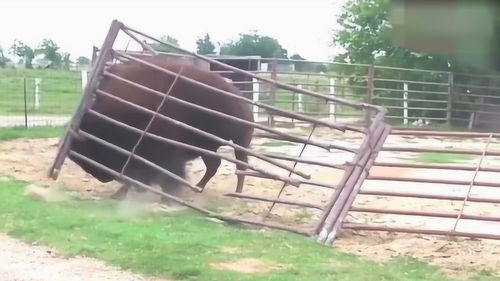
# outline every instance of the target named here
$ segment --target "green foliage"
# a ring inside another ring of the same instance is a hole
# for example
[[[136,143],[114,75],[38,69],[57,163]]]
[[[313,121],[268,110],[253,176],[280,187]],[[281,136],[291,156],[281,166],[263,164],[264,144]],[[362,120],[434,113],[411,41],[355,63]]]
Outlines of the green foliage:
[[[76,63],[81,66],[85,66],[90,65],[91,62],[89,58],[82,56],[81,56],[76,59]]]
[[[215,45],[211,42],[209,34],[207,33],[204,38],[201,38],[196,41],[197,49],[197,53],[200,54],[204,55],[209,54],[214,54],[215,52]]]
[[[474,157],[470,155],[459,154],[447,153],[435,153],[429,152],[427,153],[420,153],[417,158],[418,163],[419,162],[426,163],[436,163],[443,164],[458,163],[471,160],[475,158]]]
[[[68,53],[63,53],[62,56],[62,68],[65,70],[69,70],[70,68],[70,64],[71,66],[72,60],[70,58],[70,54]]]
[[[249,34],[240,34],[240,37],[238,41],[228,43],[222,46],[220,52],[221,55],[226,55],[249,56],[255,55],[256,56],[260,56],[264,58],[287,58],[287,50],[283,48],[280,44],[277,39],[267,36],[263,36],[256,33]]]
[[[165,52],[167,53],[172,52],[176,52],[176,50],[175,49],[170,47],[167,45],[155,42],[149,45],[155,50],[159,52]],[[159,40],[163,42],[168,43],[176,47],[179,47],[179,44],[177,39],[171,36],[168,35],[164,35],[160,37]]]
[[[32,61],[35,55],[35,51],[30,47],[24,43],[16,39],[10,49],[10,53],[13,55],[20,57],[24,62],[25,66],[25,68],[31,69],[32,67]]]
[[[72,114],[81,98],[81,76],[79,72],[47,69],[14,69],[6,68],[0,70],[0,115],[19,115],[24,113],[24,77],[26,77],[27,103],[28,114],[33,116],[37,114],[50,115],[65,115]],[[39,109],[34,107],[34,78],[41,78],[41,96]]]
[[[57,137],[61,135],[63,131],[63,127],[36,127],[27,129],[23,127],[18,127],[16,128],[0,128],[0,140],[2,141],[20,138],[46,138]]]
[[[36,50],[36,54],[42,54],[44,57],[44,59],[50,62],[49,68],[53,68],[53,69],[61,67],[61,66],[63,62],[63,55],[59,53],[59,51],[60,47],[53,41],[49,39],[43,39]]]
[[[300,236],[276,231],[255,231],[242,227],[230,226],[213,222],[190,211],[168,214],[151,214],[123,215],[121,207],[105,200],[98,201],[54,203],[50,204],[32,200],[23,196],[24,184],[3,179],[0,182],[0,229],[12,236],[48,245],[67,255],[80,255],[98,258],[123,268],[157,276],[179,280],[228,281],[255,281],[259,280],[280,281],[333,280],[346,281],[353,280],[376,281],[382,280],[391,281],[440,281],[451,280],[442,276],[436,269],[416,260],[405,258],[397,258],[386,264],[368,261],[323,245]],[[272,265],[281,265],[269,272],[255,273],[239,273],[214,267],[213,263],[232,262],[246,258],[255,258]]]
[[[9,62],[9,59],[5,57],[3,48],[2,47],[1,45],[0,48],[0,67],[3,68],[6,66],[7,62]]]

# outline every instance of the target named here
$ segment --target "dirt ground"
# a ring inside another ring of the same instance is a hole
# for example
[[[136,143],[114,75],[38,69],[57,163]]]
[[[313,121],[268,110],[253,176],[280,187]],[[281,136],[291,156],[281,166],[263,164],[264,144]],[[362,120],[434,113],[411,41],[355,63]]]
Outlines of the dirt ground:
[[[33,245],[20,242],[5,235],[0,233],[0,275],[2,281],[44,281],[48,280],[55,281],[109,281],[113,280],[134,281],[159,281],[164,280],[141,276],[106,264],[104,262],[93,259],[82,257],[67,258],[62,256],[52,249],[37,245]]]
[[[440,267],[449,274],[455,277],[469,277],[481,269],[496,274],[500,274],[500,242],[489,240],[456,239],[423,235],[384,233],[345,232],[335,243],[336,248],[367,257],[377,261],[385,261],[398,256],[411,256]],[[52,162],[57,149],[58,139],[42,139],[38,140],[21,139],[0,143],[0,174],[46,186],[58,187],[63,186],[79,197],[86,199],[97,199],[108,196],[120,186],[116,183],[102,184],[86,174],[76,165],[68,160],[64,165],[57,182],[46,177],[47,170]],[[235,166],[224,160],[218,173],[209,183],[205,192],[201,194],[190,194],[183,196],[186,200],[206,207],[219,209],[227,213],[251,217],[264,214],[270,208],[270,203],[257,203],[250,201],[229,199],[220,195],[229,192],[233,192],[236,185]],[[399,199],[377,196],[359,196],[354,206],[391,209],[457,211],[462,207],[460,202],[414,199]],[[374,225],[385,225],[405,227],[445,228],[454,224],[454,220],[405,219],[392,215],[377,215],[350,212],[347,222]],[[370,180],[365,183],[362,190],[397,190],[403,187],[407,190],[427,190],[431,193],[461,194],[468,193],[465,186],[420,184],[412,183],[396,184],[392,182]],[[474,148],[481,149],[485,144],[477,140],[458,141],[439,138],[408,138],[391,136],[387,142],[386,146],[395,145],[437,147]],[[321,205],[326,203],[333,189],[303,185],[299,188],[287,186],[280,198],[299,200]],[[455,179],[469,179],[473,175],[467,172],[414,170],[410,169],[375,168],[371,170],[371,175],[383,175],[439,178],[443,176]],[[321,212],[277,205],[273,210],[270,219],[284,223],[299,225],[309,225]],[[283,183],[254,177],[247,177],[245,189],[248,194],[270,197],[276,196]],[[299,164],[296,169],[311,174],[311,180],[327,183],[336,183],[342,176],[342,171],[321,167],[314,167]],[[302,146],[256,139],[251,145],[256,149],[262,151],[298,155]],[[318,148],[308,147],[303,154],[309,158],[321,160],[334,164],[342,164],[351,159],[352,154],[347,152],[326,153]],[[500,206],[491,204],[470,204],[465,207],[469,214],[493,215],[500,213]],[[204,173],[204,165],[199,159],[188,164],[189,180],[195,183]],[[414,155],[410,153],[388,153],[382,152],[378,161],[402,161],[411,162]],[[465,231],[470,228],[480,227],[489,233],[500,233],[500,224],[469,225],[461,221],[456,230]],[[356,147],[362,140],[361,136],[354,134],[344,139],[338,137],[336,143]],[[499,192],[491,189],[473,188],[470,194],[474,196],[486,196],[500,198]],[[492,181],[500,180],[499,176],[483,172],[477,180]],[[251,163],[266,169],[273,169],[270,165],[258,160],[251,160]],[[485,161],[485,165],[498,165],[500,161],[492,156]],[[489,147],[496,150],[500,146],[499,142],[495,142]],[[221,153],[231,155],[231,149],[220,149]],[[284,171],[276,173],[287,175]],[[472,163],[478,159],[470,159]]]

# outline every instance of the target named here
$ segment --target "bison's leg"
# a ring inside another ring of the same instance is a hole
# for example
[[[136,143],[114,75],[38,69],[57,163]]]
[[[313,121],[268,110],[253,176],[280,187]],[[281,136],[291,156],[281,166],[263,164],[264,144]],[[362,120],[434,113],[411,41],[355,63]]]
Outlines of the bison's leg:
[[[197,185],[199,187],[203,190],[206,185],[211,178],[215,175],[221,163],[221,159],[217,157],[207,156],[202,156],[202,158],[205,164],[206,168],[205,174]]]
[[[238,150],[235,150],[235,155],[236,159],[246,163],[248,163],[248,157],[246,153],[242,151]],[[245,176],[243,175],[237,175],[237,184],[236,191],[237,193],[241,193],[242,192]],[[236,166],[238,171],[239,170],[246,170],[246,167],[242,165],[238,164]]]
[[[130,188],[130,186],[126,185],[122,185],[117,191],[110,196],[111,199],[117,200],[121,200],[125,199],[126,196]]]

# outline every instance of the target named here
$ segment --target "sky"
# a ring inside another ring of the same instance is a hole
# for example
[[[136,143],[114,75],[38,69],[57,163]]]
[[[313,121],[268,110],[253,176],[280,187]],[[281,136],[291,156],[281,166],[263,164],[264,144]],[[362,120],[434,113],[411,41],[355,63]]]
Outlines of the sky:
[[[73,59],[80,56],[90,57],[93,44],[100,47],[112,20],[116,19],[131,27],[156,37],[167,34],[178,39],[181,47],[194,51],[196,48],[195,41],[208,32],[213,42],[226,42],[237,39],[239,34],[256,31],[260,34],[277,38],[290,55],[297,53],[309,60],[326,61],[340,50],[331,46],[332,31],[337,28],[336,19],[344,0],[190,0],[2,0],[0,7],[2,11],[0,18],[0,45],[5,49],[11,46],[14,39],[20,40],[35,48],[43,38],[50,38],[61,47],[61,51],[71,53]]]

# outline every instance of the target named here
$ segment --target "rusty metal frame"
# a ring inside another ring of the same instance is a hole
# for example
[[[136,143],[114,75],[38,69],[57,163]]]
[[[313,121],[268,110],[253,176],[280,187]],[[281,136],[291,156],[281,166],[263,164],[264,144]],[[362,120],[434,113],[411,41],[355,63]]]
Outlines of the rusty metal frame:
[[[492,207],[492,213],[497,207],[500,212],[500,198],[490,197],[486,195],[471,195],[472,187],[480,187],[484,190],[494,191],[500,188],[500,184],[493,181],[477,181],[479,172],[487,172],[491,175],[500,175],[500,169],[493,167],[483,167],[485,157],[499,155],[497,151],[488,149],[494,138],[498,141],[500,135],[493,133],[477,133],[455,132],[395,130],[390,135],[397,136],[453,138],[458,139],[472,138],[484,140],[484,148],[480,150],[464,149],[441,149],[421,147],[417,148],[401,147],[383,147],[380,151],[427,152],[439,152],[460,154],[477,155],[479,158],[476,165],[452,164],[424,164],[380,162],[375,162],[373,167],[386,167],[410,169],[469,171],[473,173],[469,181],[461,180],[434,178],[421,178],[400,176],[396,177],[380,176],[369,176],[367,180],[383,181],[384,185],[395,186],[400,182],[407,182],[435,184],[436,190],[443,184],[456,186],[457,185],[465,186],[465,195],[445,194],[434,194],[423,191],[419,192],[408,192],[403,188],[399,191],[393,191],[381,190],[377,187],[371,187],[367,190],[361,189],[359,195],[376,196],[381,200],[385,198],[411,198],[416,200],[423,199],[431,199],[437,201],[460,202],[461,206],[457,212],[430,210],[389,209],[369,206],[352,206],[349,211],[352,215],[364,213],[378,215],[393,215],[405,217],[423,217],[437,219],[454,219],[453,226],[445,230],[426,227],[407,227],[391,226],[390,223],[382,224],[374,222],[365,223],[343,222],[343,228],[358,231],[378,231],[450,236],[491,239],[500,239],[500,227],[493,233],[478,227],[472,230],[462,231],[457,230],[459,223],[463,221],[491,223],[500,223],[500,216],[466,213],[465,207],[470,203],[480,203],[486,206]]]
[[[358,103],[300,88],[233,67],[207,57],[199,55],[161,41],[114,20],[92,69],[92,75],[85,88],[84,95],[62,139],[53,164],[49,170],[49,176],[56,179],[66,158],[70,155],[111,174],[121,183],[138,186],[200,212],[205,215],[223,220],[274,228],[312,236],[326,236],[325,242],[331,242],[341,228],[347,212],[368,173],[370,168],[390,129],[384,122],[385,108],[364,103]],[[133,158],[170,177],[185,184],[197,193],[202,191],[169,171],[135,154],[135,149],[144,138],[150,138],[175,146],[220,158],[238,164],[242,164],[251,171],[236,171],[236,173],[254,177],[267,178],[283,182],[279,194],[289,185],[299,187],[304,184],[320,188],[335,189],[334,193],[325,206],[314,203],[282,199],[279,195],[275,198],[239,193],[227,193],[228,197],[272,203],[268,213],[278,204],[295,206],[320,210],[322,214],[314,227],[308,228],[280,224],[263,219],[261,220],[219,214],[191,204],[175,196],[157,190],[126,175],[126,169],[129,162]],[[365,128],[342,123],[316,119],[248,99],[227,91],[212,87],[183,75],[181,71],[177,74],[124,51],[117,51],[112,48],[118,33],[122,32],[141,45],[145,53],[153,56],[157,54],[152,48],[140,39],[144,38],[168,46],[182,54],[217,65],[226,71],[236,72],[252,78],[259,82],[272,85],[273,89],[280,89],[311,96],[332,103],[351,107],[369,116],[369,127]],[[160,105],[166,102],[181,104],[202,112],[218,116],[266,132],[261,137],[290,141],[302,145],[301,153],[297,156],[282,156],[257,152],[243,147],[164,115],[159,112]],[[235,99],[262,108],[270,114],[307,122],[312,126],[311,132],[307,138],[283,132],[257,123],[244,120],[179,99],[168,94],[177,82],[181,80],[222,95],[229,99]],[[189,145],[156,135],[147,130],[154,119],[164,119],[175,125],[212,139],[222,145],[226,145],[266,162],[283,171],[288,171],[288,177],[277,173],[221,155],[215,152]],[[152,70],[174,77],[174,81],[166,93],[159,92],[109,72],[107,67],[119,61],[138,63]],[[103,122],[110,122],[140,137],[133,149],[129,151],[80,129],[80,122],[85,114],[93,115]],[[92,159],[71,150],[71,143],[74,138],[85,138],[114,150],[126,156],[128,160],[120,171],[113,170]],[[94,99],[99,96],[104,96],[125,107],[140,111],[149,115],[149,125],[142,131],[96,111],[92,108]],[[161,97],[162,101],[155,111],[143,107],[99,89],[100,79],[113,79],[117,82],[141,90],[146,94]],[[312,134],[318,125],[339,131],[350,131],[364,134],[364,141],[358,149],[312,139]],[[336,150],[351,154],[354,159],[345,165],[338,165],[302,158],[306,146],[316,146],[328,151]],[[310,180],[310,175],[295,168],[298,163],[322,166],[344,170],[344,175],[338,184]],[[293,162],[292,166],[279,161]]]

